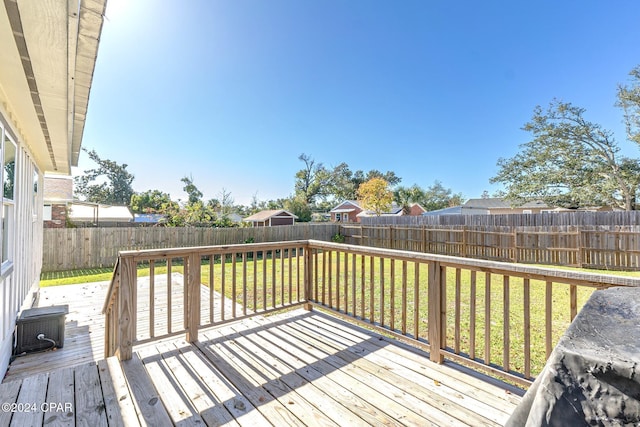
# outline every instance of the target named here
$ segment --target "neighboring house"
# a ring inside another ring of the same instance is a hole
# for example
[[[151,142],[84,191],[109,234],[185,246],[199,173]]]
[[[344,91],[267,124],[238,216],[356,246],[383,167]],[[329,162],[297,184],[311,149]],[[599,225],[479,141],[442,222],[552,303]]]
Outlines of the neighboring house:
[[[418,203],[414,203],[409,206],[409,212],[405,215],[412,216],[418,216],[422,215],[427,211]]]
[[[512,207],[509,202],[501,198],[480,198],[478,199],[470,199],[462,206],[461,213],[463,215],[475,215],[498,214],[529,214],[547,212],[552,209],[546,203],[539,201],[528,202],[522,206]]]
[[[462,206],[455,206],[453,207],[449,207],[432,211],[428,211],[423,213],[422,215],[425,216],[451,215],[460,215],[462,212]]]
[[[73,181],[70,176],[48,175],[44,175],[43,196],[44,207],[43,214],[43,223],[45,228],[62,228],[66,227],[67,212],[68,206],[73,200]]]
[[[95,63],[106,4],[106,0],[70,1],[11,1],[0,1],[0,161],[2,165],[2,200],[3,224],[0,230],[0,377],[4,377],[13,348],[16,320],[21,311],[32,306],[39,289],[39,279],[42,265],[43,207],[43,177],[45,173],[70,175],[72,166],[77,166]]]
[[[365,210],[359,205],[357,201],[347,200],[337,206],[330,211],[331,218],[329,219],[333,222],[340,222],[344,223],[353,222],[360,222],[361,217],[371,217],[376,215],[373,211]],[[381,214],[380,216],[401,216],[406,215],[401,207],[394,202],[390,210]],[[421,215],[426,211],[419,203],[413,203],[410,207],[408,215],[413,216]]]
[[[141,224],[150,225],[161,224],[166,220],[166,216],[162,214],[134,214],[133,222],[136,224]]]
[[[359,222],[358,214],[360,214],[363,210],[357,202],[352,200],[348,200],[341,203],[330,211],[330,221],[335,222],[341,222],[345,223],[352,222]]]
[[[357,215],[358,218],[368,217],[383,216],[403,216],[404,214],[403,208],[394,202],[389,210],[389,211],[381,213],[379,216],[374,211],[370,210],[364,210]]]
[[[76,202],[68,204],[68,220],[72,223],[78,225],[107,225],[127,224],[134,221],[134,217],[127,206],[115,206],[98,204],[94,203],[80,202]]]
[[[244,219],[244,221],[252,223],[252,227],[268,226],[291,225],[295,224],[295,220],[299,217],[283,209],[279,210],[263,210]]]

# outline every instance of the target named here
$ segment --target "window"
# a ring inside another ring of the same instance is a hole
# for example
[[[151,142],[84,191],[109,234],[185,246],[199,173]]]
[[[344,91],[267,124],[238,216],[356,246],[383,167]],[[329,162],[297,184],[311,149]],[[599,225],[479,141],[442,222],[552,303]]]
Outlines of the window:
[[[38,212],[38,194],[39,174],[37,168],[33,173],[33,180],[32,209],[32,213],[34,217],[34,221],[36,219]]]
[[[52,220],[52,205],[44,205],[43,216],[43,220],[48,221]]]
[[[16,162],[16,145],[12,140],[7,133],[3,131],[2,142],[2,187],[3,191],[2,206],[2,243],[0,259],[3,264],[12,260],[13,234],[13,226],[15,206],[14,200],[15,194],[15,180],[16,176],[15,172]]]
[[[336,213],[335,216],[335,218],[336,222],[340,222],[341,220],[341,215],[340,213]]]

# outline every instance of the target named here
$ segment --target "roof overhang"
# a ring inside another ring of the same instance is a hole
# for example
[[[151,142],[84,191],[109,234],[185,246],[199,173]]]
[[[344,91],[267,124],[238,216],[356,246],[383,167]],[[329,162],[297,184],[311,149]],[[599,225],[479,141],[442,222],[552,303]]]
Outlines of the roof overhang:
[[[0,0],[0,81],[0,106],[6,119],[20,140],[29,146],[36,162],[43,172],[70,174],[72,166],[77,166],[98,47],[107,0]]]

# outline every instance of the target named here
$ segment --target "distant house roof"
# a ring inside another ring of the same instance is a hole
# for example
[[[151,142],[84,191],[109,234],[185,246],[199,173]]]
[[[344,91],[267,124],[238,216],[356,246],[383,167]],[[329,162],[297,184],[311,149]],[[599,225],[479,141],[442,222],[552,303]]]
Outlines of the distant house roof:
[[[134,218],[127,206],[114,206],[84,203],[71,203],[69,211],[69,219],[74,222],[130,222]]]
[[[380,216],[395,216],[402,215],[403,211],[403,208],[394,202],[389,210],[389,211],[381,213]],[[375,212],[370,210],[364,210],[357,215],[359,217],[367,217],[376,216]]]
[[[165,219],[165,215],[161,214],[134,214],[134,219],[132,220],[136,223],[151,223],[156,224],[160,222]]]
[[[269,220],[271,218],[278,216],[288,216],[292,217],[296,219],[299,217],[283,209],[279,210],[264,210],[256,213],[248,217],[244,218],[244,221],[251,222],[251,221],[256,222],[260,222]]]
[[[502,198],[479,198],[477,199],[470,199],[462,206],[465,208],[473,208],[490,209],[503,208],[508,209],[512,206]]]
[[[477,199],[469,199],[463,206],[463,208],[468,209],[474,208],[477,209],[511,209],[513,206],[507,201],[501,198],[479,198]],[[516,207],[518,208],[530,209],[533,208],[546,208],[550,207],[544,202],[539,200],[526,202],[526,203],[522,205]]]
[[[462,206],[455,206],[453,207],[449,207],[432,211],[428,211],[423,213],[422,215],[425,216],[449,215],[458,215],[462,213]]]
[[[345,200],[331,210],[330,213],[334,213],[351,212],[356,209],[349,208],[345,208],[342,206],[349,205],[350,205],[356,208],[362,209],[358,202],[353,200]]]

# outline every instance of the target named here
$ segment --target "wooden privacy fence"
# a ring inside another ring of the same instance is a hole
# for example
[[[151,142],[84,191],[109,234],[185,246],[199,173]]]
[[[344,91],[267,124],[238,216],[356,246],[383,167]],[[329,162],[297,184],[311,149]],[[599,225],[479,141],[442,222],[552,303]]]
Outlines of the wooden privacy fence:
[[[176,227],[161,227],[93,228],[44,229],[43,242],[43,272],[105,267],[111,267],[115,264],[119,251],[218,245],[299,240],[304,239],[331,240],[331,237],[339,232],[339,225],[331,223],[321,224],[298,224],[291,226],[234,228]]]
[[[577,211],[573,212],[548,212],[533,214],[461,214],[409,216],[393,216],[365,217],[361,218],[362,225],[371,226],[391,225],[402,226],[459,226],[492,227],[498,226],[521,227],[594,226],[606,226],[610,227],[621,226],[640,226],[640,211],[608,211],[598,212]]]
[[[614,270],[640,270],[640,226],[627,226],[611,228],[603,226],[532,227],[482,226],[386,226],[342,225],[341,234],[345,236],[346,243],[368,246],[465,257],[523,263],[555,265]]]
[[[183,333],[188,341],[197,341],[199,329],[306,303],[307,310],[314,304],[341,316],[361,322],[429,351],[432,361],[441,362],[445,359],[461,362],[526,385],[541,371],[555,344],[593,291],[613,286],[640,286],[640,279],[536,267],[489,261],[308,240],[285,242],[121,252],[103,309],[106,316],[105,356],[118,355],[122,361],[131,358],[133,345]]]

